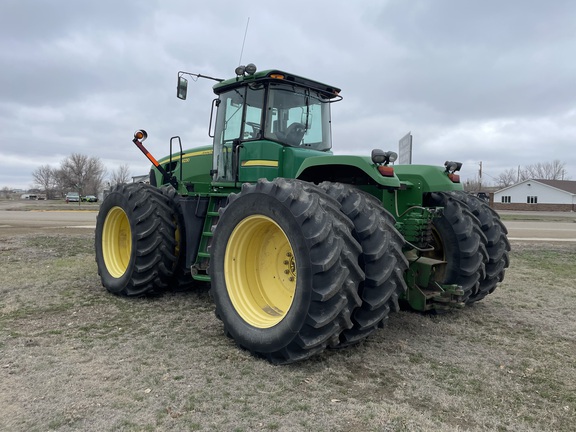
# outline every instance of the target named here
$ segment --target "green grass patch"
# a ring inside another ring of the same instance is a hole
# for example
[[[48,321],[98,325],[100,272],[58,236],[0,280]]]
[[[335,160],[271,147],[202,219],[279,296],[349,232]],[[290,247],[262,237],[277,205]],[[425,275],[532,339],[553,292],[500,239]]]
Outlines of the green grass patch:
[[[572,222],[576,223],[576,217],[571,215],[562,216],[547,214],[517,214],[499,213],[501,220],[506,221],[534,221],[557,222]]]

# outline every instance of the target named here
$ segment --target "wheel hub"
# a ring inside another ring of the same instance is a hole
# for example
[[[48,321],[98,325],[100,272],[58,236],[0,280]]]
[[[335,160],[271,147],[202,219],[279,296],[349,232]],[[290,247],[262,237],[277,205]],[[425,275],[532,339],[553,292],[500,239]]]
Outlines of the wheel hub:
[[[127,216],[122,208],[116,206],[109,210],[104,223],[102,238],[102,247],[103,257],[106,268],[112,277],[119,278],[124,275],[128,267],[130,261],[132,246],[132,240],[130,224]]]
[[[242,220],[235,228],[229,238],[226,250],[224,266],[227,290],[231,301],[237,313],[249,324],[258,328],[269,328],[279,323],[287,314],[292,304],[296,287],[296,264],[293,251],[289,241],[285,233],[279,225],[269,217],[261,215],[253,215]]]

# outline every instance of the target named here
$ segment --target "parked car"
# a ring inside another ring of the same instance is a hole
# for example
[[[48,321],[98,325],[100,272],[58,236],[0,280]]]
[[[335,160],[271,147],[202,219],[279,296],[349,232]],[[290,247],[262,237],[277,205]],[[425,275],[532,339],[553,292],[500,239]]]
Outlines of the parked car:
[[[80,198],[79,193],[75,192],[69,192],[68,194],[67,192],[65,199],[67,203],[72,202],[79,202],[80,200]]]
[[[481,199],[487,202],[489,202],[490,198],[489,199],[489,194],[485,192],[477,192],[476,196]]]
[[[82,197],[81,196],[81,200],[87,202],[97,202],[98,200],[98,198],[96,196],[92,195],[87,195]]]

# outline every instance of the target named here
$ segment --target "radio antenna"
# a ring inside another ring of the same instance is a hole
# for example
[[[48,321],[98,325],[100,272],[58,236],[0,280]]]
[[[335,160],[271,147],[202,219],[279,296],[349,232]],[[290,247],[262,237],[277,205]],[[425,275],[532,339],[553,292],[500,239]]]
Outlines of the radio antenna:
[[[250,17],[248,17],[243,40],[240,56],[238,65],[240,66],[241,64],[243,53],[244,48],[247,34],[248,29],[250,20]]]

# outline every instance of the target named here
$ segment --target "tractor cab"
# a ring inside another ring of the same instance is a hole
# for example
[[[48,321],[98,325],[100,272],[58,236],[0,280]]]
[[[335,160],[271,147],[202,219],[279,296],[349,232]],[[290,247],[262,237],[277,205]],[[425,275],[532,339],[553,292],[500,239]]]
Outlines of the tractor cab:
[[[284,148],[297,148],[325,152],[331,150],[330,103],[340,100],[339,89],[311,80],[276,70],[256,72],[255,65],[236,68],[237,77],[220,82],[213,87],[215,93],[218,97],[213,104],[213,110],[217,109],[213,131],[213,161],[212,178],[215,183],[246,181],[240,173],[242,167],[277,168],[264,177],[275,177],[280,175],[278,163]],[[179,97],[185,92],[181,76],[178,93]]]

